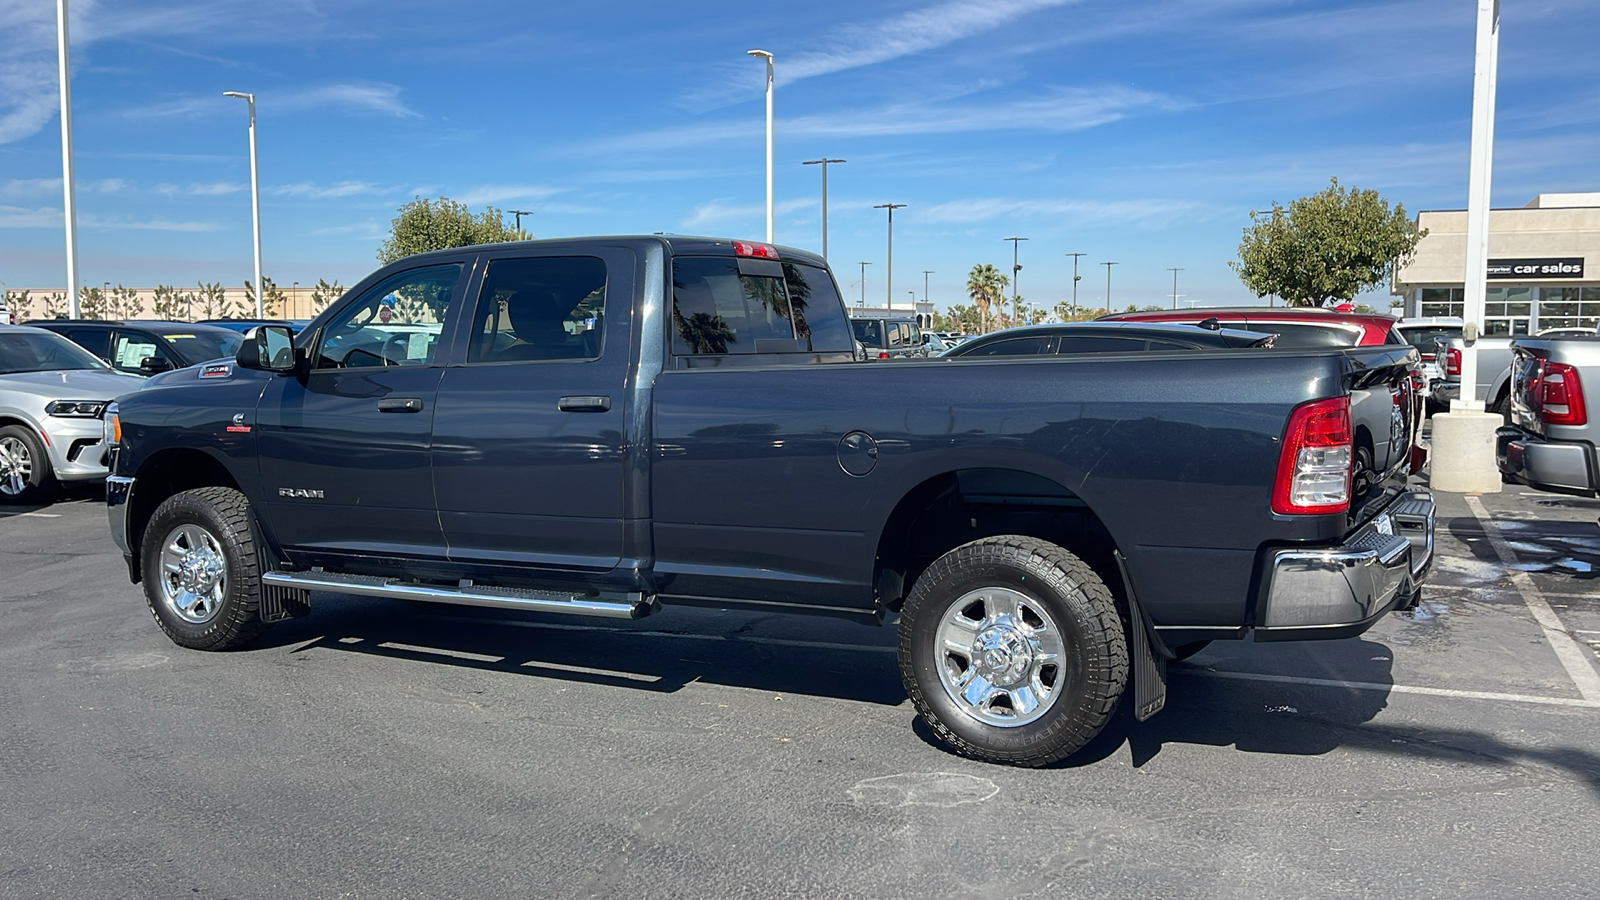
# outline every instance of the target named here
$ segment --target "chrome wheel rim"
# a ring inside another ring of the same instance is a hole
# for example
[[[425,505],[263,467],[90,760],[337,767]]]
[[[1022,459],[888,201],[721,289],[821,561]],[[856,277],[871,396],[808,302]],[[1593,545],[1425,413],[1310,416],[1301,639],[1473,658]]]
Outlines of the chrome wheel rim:
[[[951,603],[942,615],[936,635],[937,671],[948,697],[966,714],[985,724],[1003,727],[1018,727],[1037,721],[1051,709],[1064,687],[1067,675],[1061,662],[1065,647],[1061,631],[1041,602],[1009,588],[989,587],[970,591]]]
[[[19,438],[12,436],[0,438],[0,492],[8,496],[19,496],[26,490],[33,473],[33,462],[32,455],[27,445]]]
[[[195,524],[182,524],[173,528],[162,543],[161,556],[160,590],[163,602],[170,611],[185,621],[194,624],[205,624],[219,613],[228,586],[225,557],[218,539],[204,528]]]

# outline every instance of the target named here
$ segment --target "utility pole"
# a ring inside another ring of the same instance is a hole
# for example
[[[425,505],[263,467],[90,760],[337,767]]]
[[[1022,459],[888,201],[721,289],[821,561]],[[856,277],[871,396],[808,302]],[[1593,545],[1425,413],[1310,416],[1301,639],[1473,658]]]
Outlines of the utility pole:
[[[822,215],[822,255],[826,260],[828,253],[828,217],[827,168],[829,164],[835,164],[847,162],[843,159],[834,159],[822,158],[817,160],[805,161],[801,165],[820,165],[822,174],[821,183]]]
[[[935,270],[923,270],[922,274],[925,276],[924,301],[924,305],[929,303],[928,290],[928,276],[934,273]]]
[[[766,137],[766,231],[765,240],[769,245],[773,242],[773,90],[774,85],[773,70],[773,54],[765,50],[751,49],[746,54],[765,60]]]
[[[80,315],[76,226],[75,188],[73,163],[71,120],[69,47],[67,1],[57,0],[59,94],[62,141],[65,239],[66,243],[67,285],[70,318],[78,319]]]
[[[1064,255],[1074,258],[1074,272],[1072,286],[1072,296],[1071,311],[1072,317],[1075,321],[1078,313],[1078,306],[1077,293],[1078,283],[1081,279],[1079,272],[1079,258],[1088,255],[1085,253],[1068,253]]]
[[[1012,282],[1013,290],[1013,321],[1018,321],[1018,286],[1019,274],[1022,267],[1018,261],[1018,251],[1019,243],[1029,239],[1025,237],[1009,237],[1004,239],[1013,243],[1014,257]]]
[[[858,264],[861,266],[861,296],[860,307],[865,309],[865,267],[872,263],[866,261],[862,261]]]
[[[1111,267],[1120,263],[1116,262],[1108,261],[1101,264],[1107,266],[1107,279],[1106,302],[1106,308],[1108,312],[1112,312],[1111,303]]]
[[[873,208],[885,208],[888,213],[888,234],[886,269],[886,307],[892,310],[892,219],[894,209],[904,208],[906,204],[887,203],[873,206]]]
[[[1181,267],[1171,267],[1167,270],[1173,272],[1173,309],[1177,309],[1178,294],[1177,289],[1177,283],[1178,277],[1177,273],[1183,270]]]
[[[523,215],[533,215],[534,213],[530,211],[516,210],[506,210],[515,216],[515,227],[517,231],[521,232],[521,227],[520,220]]]

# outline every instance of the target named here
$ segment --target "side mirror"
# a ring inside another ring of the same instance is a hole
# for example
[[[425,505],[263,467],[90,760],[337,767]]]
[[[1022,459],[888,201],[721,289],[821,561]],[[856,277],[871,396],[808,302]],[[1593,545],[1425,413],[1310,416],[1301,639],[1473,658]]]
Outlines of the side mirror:
[[[253,327],[247,331],[236,354],[236,363],[242,368],[279,372],[292,372],[296,366],[293,342],[293,333],[289,327],[280,325],[264,325]]]
[[[174,365],[171,361],[163,357],[144,357],[138,366],[139,372],[149,375],[159,374],[173,369]]]

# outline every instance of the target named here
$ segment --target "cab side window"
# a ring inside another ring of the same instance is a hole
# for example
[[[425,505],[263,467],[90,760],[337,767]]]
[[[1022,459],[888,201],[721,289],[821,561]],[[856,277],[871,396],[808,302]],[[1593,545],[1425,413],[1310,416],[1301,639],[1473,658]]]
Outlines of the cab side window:
[[[125,332],[117,332],[113,344],[111,364],[120,371],[138,373],[143,360],[161,355],[156,343],[147,336]]]
[[[490,263],[473,320],[468,363],[487,363],[598,358],[601,354],[606,295],[607,271],[604,261],[596,257],[497,258]]]
[[[463,265],[457,263],[420,268],[400,273],[372,287],[333,318],[325,328],[315,357],[317,369],[428,365],[436,362],[444,322]]]

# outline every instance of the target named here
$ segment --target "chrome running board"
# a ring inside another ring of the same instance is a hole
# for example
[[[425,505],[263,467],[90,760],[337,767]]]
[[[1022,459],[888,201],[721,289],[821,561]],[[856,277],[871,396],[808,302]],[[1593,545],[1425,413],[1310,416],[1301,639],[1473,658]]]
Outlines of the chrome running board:
[[[322,591],[357,596],[420,601],[506,609],[518,609],[612,618],[638,619],[657,609],[656,597],[636,593],[594,596],[555,591],[485,586],[466,581],[455,587],[404,582],[382,577],[323,572],[290,572],[272,571],[261,575],[264,586],[303,591]]]

